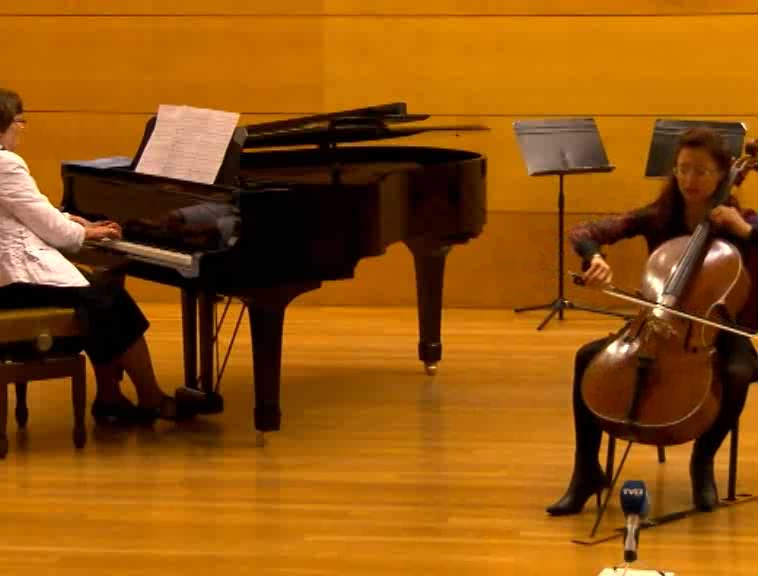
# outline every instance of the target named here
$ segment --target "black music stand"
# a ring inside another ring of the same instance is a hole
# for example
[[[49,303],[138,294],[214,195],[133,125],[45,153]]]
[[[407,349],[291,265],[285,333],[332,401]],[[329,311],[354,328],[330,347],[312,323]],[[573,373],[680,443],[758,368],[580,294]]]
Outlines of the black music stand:
[[[575,304],[564,297],[564,176],[568,174],[609,172],[616,168],[609,163],[594,120],[589,117],[551,120],[521,121],[514,122],[514,130],[530,176],[559,175],[558,212],[558,297],[548,304],[516,308],[515,313],[544,309],[551,310],[536,330],[542,330],[556,314],[563,321],[563,309],[576,309],[622,317],[626,315],[597,308]]]
[[[723,137],[732,156],[738,158],[742,153],[742,149],[746,132],[746,126],[740,122],[729,122],[686,120],[671,120],[657,119],[655,123],[646,166],[645,176],[650,178],[665,177],[672,173],[674,160],[673,156],[680,135],[688,129],[698,127],[714,129]]]

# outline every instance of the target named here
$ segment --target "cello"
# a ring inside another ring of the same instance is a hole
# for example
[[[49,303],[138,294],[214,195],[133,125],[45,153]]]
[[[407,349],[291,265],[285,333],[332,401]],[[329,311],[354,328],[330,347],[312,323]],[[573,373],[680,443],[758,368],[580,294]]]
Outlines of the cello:
[[[697,438],[712,425],[720,409],[721,387],[715,367],[718,357],[714,341],[721,328],[751,337],[755,335],[735,327],[733,320],[747,300],[751,286],[738,249],[729,241],[714,237],[712,226],[706,217],[690,235],[674,238],[660,245],[648,258],[637,297],[612,287],[603,288],[606,293],[642,304],[644,308],[592,359],[585,372],[580,386],[583,399],[603,430],[616,437],[636,442],[661,446],[680,444]],[[745,147],[747,156],[733,163],[729,173],[711,198],[711,208],[721,205],[729,198],[732,187],[743,179],[748,170],[755,169],[758,148],[754,142]]]

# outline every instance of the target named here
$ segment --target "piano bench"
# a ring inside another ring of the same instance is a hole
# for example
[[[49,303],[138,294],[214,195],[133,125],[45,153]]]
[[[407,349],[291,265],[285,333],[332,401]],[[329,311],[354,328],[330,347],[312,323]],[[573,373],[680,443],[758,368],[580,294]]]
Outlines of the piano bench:
[[[0,458],[4,458],[8,449],[7,429],[8,385],[15,382],[16,396],[15,418],[20,429],[25,427],[28,419],[28,409],[26,401],[27,385],[28,381],[62,378],[72,378],[72,399],[74,419],[73,440],[76,448],[83,448],[86,443],[85,415],[86,411],[86,364],[84,355],[80,353],[81,347],[72,345],[83,333],[72,309],[49,308],[31,308],[27,309],[0,309]]]

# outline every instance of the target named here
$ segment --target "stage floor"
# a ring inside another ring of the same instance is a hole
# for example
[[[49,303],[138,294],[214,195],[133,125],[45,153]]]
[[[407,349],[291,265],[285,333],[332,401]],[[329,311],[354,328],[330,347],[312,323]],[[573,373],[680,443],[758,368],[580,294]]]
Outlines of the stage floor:
[[[88,418],[89,444],[78,454],[71,443],[70,392],[64,381],[34,383],[29,386],[30,419],[27,432],[19,436],[9,414],[10,449],[0,483],[3,517],[0,540],[3,574],[209,575],[524,574],[592,575],[623,560],[621,538],[589,547],[571,541],[588,535],[594,520],[594,499],[578,517],[549,518],[543,509],[563,493],[571,472],[573,448],[569,394],[573,355],[579,344],[617,328],[617,320],[575,312],[537,332],[542,312],[517,316],[505,310],[445,310],[443,324],[444,357],[436,377],[427,377],[416,357],[417,335],[415,309],[314,308],[293,306],[287,314],[282,373],[282,431],[268,434],[266,447],[256,448],[252,424],[252,368],[246,319],[222,384],[226,413],[181,425],[161,422],[151,430],[102,430]],[[754,576],[757,566],[758,504],[754,501],[641,532],[640,567],[659,568],[690,576]],[[689,445],[667,449],[668,462],[658,465],[654,447],[635,446],[621,479],[644,479],[651,493],[654,515],[690,508]],[[159,380],[167,392],[182,383],[179,309],[166,303],[143,306],[153,325],[148,335]],[[752,391],[742,420],[738,491],[758,494],[756,412],[756,392]],[[616,493],[600,532],[608,534],[623,523]],[[727,441],[716,464],[719,489],[726,495]],[[94,378],[89,370],[89,398],[94,395]]]

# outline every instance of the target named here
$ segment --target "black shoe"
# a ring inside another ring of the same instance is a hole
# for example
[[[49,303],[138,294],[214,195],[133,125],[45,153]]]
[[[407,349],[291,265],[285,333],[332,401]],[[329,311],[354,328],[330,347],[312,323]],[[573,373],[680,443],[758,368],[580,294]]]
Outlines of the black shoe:
[[[160,406],[152,407],[137,406],[136,410],[138,414],[138,423],[145,425],[152,425],[156,420],[161,419],[171,421],[178,421],[188,419],[188,416],[182,411],[180,406],[174,398],[165,394],[161,399]]]
[[[137,406],[136,409],[139,414],[139,424],[152,425],[155,421],[159,419],[176,422],[184,422],[192,419],[199,413],[196,406],[191,402],[184,401],[178,397],[172,397],[168,395],[164,395],[159,406],[155,407],[147,407]]]
[[[558,516],[577,514],[582,510],[587,500],[595,493],[599,498],[602,491],[608,484],[606,476],[603,472],[599,465],[595,464],[594,467],[587,469],[577,468],[573,475],[566,493],[555,503],[546,509],[549,515]]]
[[[178,415],[185,415],[189,417],[201,414],[206,415],[215,414],[223,412],[224,404],[223,398],[220,394],[213,392],[205,392],[198,390],[182,387],[175,390],[175,399]]]
[[[101,426],[110,425],[130,425],[135,423],[138,419],[138,413],[139,409],[126,398],[124,398],[114,403],[106,403],[100,400],[95,400],[91,407],[91,414],[97,425]]]
[[[714,473],[714,464],[712,458],[698,458],[694,452],[690,462],[690,473],[693,503],[698,510],[711,512],[719,506],[719,500]]]

